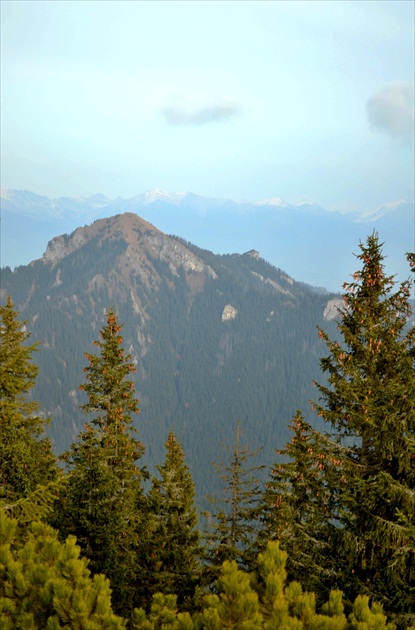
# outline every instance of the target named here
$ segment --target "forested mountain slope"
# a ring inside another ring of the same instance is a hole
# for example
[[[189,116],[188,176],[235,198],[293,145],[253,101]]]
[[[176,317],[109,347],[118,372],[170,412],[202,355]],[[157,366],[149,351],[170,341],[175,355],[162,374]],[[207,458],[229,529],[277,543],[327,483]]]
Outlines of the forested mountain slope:
[[[253,250],[241,255],[217,255],[166,235],[133,213],[124,213],[51,240],[43,258],[14,270],[2,269],[1,302],[10,294],[32,334],[31,342],[42,341],[35,358],[40,370],[34,395],[45,414],[53,417],[49,430],[57,455],[67,448],[85,421],[78,407],[85,401],[79,387],[84,380],[85,352],[90,351],[105,318],[106,309],[113,306],[123,327],[124,344],[137,366],[135,381],[141,409],[136,425],[147,452],[144,460],[152,466],[162,460],[164,441],[172,428],[183,445],[196,486],[199,502],[209,492],[215,492],[215,474],[210,462],[217,461],[221,442],[232,443],[237,419],[241,420],[244,438],[252,448],[263,446],[262,463],[271,463],[275,450],[289,440],[288,423],[298,408],[306,408],[313,389],[312,380],[320,376],[319,361],[325,347],[317,335],[317,324],[334,334],[337,296],[318,292],[294,280],[265,261]]]

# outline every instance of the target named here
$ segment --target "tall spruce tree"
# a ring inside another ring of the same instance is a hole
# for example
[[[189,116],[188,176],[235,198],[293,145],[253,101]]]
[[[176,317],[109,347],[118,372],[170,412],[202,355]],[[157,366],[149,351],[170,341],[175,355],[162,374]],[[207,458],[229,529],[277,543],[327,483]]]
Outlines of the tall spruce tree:
[[[153,595],[157,591],[167,594],[175,594],[180,608],[189,608],[200,578],[201,571],[200,558],[201,553],[200,542],[200,534],[197,528],[197,513],[194,501],[195,491],[193,481],[181,446],[171,430],[165,443],[166,455],[163,465],[156,466],[161,478],[153,478],[149,496],[149,508],[152,520],[152,524],[149,529],[151,552],[147,555],[150,559],[149,581]]]
[[[340,586],[351,602],[360,591],[379,602],[404,627],[414,620],[415,595],[415,327],[411,321],[410,282],[402,282],[395,291],[393,277],[385,276],[382,251],[377,235],[373,233],[360,248],[361,271],[355,272],[352,283],[345,283],[344,307],[339,315],[338,327],[343,342],[331,340],[323,330],[318,331],[331,353],[321,361],[322,371],[328,375],[328,384],[316,384],[321,397],[312,407],[330,426],[330,432],[323,434],[306,427],[302,439],[307,441],[307,465],[302,483],[296,483],[298,476],[293,467],[300,468],[303,452],[299,438],[288,451],[295,461],[289,469],[280,461],[274,468],[274,479],[269,482],[268,502],[275,529],[279,528],[287,550],[309,560],[298,564],[297,579],[302,580],[320,574],[324,586]],[[316,531],[320,539],[317,545],[310,544]],[[282,484],[288,483],[289,495],[284,494]],[[409,258],[411,266],[415,264],[413,253]],[[307,521],[307,515],[312,511],[314,517]],[[280,500],[285,508],[279,511]]]
[[[35,384],[39,368],[32,362],[33,351],[37,350],[38,343],[29,345],[27,342],[30,336],[26,329],[27,322],[20,322],[12,300],[8,297],[5,305],[0,307],[0,488],[0,499],[10,504],[25,497],[36,489],[39,484],[44,485],[56,478],[56,462],[52,451],[51,444],[45,433],[45,427],[50,421],[39,414],[39,404],[30,399],[30,393]]]
[[[211,504],[220,506],[218,511],[213,514],[207,513],[209,525],[209,530],[206,537],[208,542],[207,559],[215,575],[225,560],[235,561],[243,568],[251,568],[256,561],[257,547],[257,538],[262,499],[262,492],[257,473],[265,467],[249,465],[249,460],[257,455],[260,449],[252,451],[245,445],[241,444],[241,426],[238,420],[235,432],[235,441],[232,449],[228,449],[229,455],[229,462],[214,465],[223,483],[223,496],[219,498],[210,498]]]
[[[286,567],[288,578],[296,580],[301,576],[301,582],[310,590],[319,590],[326,580],[328,584],[333,578],[330,561],[331,551],[328,545],[329,532],[334,528],[332,520],[333,510],[332,501],[322,469],[324,459],[316,445],[319,441],[319,435],[304,418],[301,412],[297,412],[290,425],[293,436],[284,449],[276,450],[280,460],[271,470],[264,497],[267,506],[262,515],[264,525],[259,534],[259,546],[264,547],[269,540],[279,540],[284,549],[290,550]],[[315,453],[319,452],[316,462]]]
[[[100,332],[100,339],[93,344],[100,350],[98,355],[86,353],[89,364],[85,369],[86,383],[79,387],[88,395],[88,402],[82,406],[83,412],[92,414],[92,418],[71,448],[64,456],[70,471],[68,493],[61,507],[59,527],[63,536],[74,534],[85,555],[90,559],[90,568],[93,574],[103,573],[110,579],[115,610],[125,615],[141,602],[134,599],[140,579],[140,569],[138,557],[139,536],[145,514],[142,481],[144,471],[138,468],[137,463],[143,453],[143,445],[134,437],[133,417],[139,410],[133,382],[127,377],[136,370],[130,355],[126,355],[122,345],[121,327],[113,310],[108,310],[106,326]]]

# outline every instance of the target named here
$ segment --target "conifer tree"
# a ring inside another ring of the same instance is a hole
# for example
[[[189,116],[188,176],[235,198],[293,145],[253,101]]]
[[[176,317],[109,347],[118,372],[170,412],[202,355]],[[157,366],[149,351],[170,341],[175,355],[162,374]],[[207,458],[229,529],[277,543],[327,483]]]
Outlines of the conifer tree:
[[[326,343],[330,354],[321,361],[322,370],[328,376],[328,384],[316,384],[321,397],[312,407],[329,424],[330,432],[322,434],[305,427],[309,461],[305,512],[315,511],[310,523],[304,518],[300,500],[305,487],[294,483],[293,469],[287,471],[281,463],[276,465],[278,482],[286,481],[289,486],[288,502],[292,510],[290,521],[281,521],[277,511],[282,487],[275,486],[276,494],[268,503],[274,506],[274,522],[291,531],[285,537],[296,541],[286,547],[289,552],[296,546],[302,556],[309,558],[308,572],[322,575],[327,588],[334,583],[341,586],[350,602],[360,593],[370,596],[392,614],[398,623],[407,624],[414,621],[415,598],[415,326],[411,326],[410,283],[403,281],[395,291],[393,277],[385,276],[382,251],[377,235],[373,234],[360,247],[362,268],[353,277],[353,282],[345,284],[344,307],[339,315],[338,328],[343,341],[332,340],[321,329],[318,334]],[[317,531],[322,540],[320,545],[310,546],[313,531]],[[293,453],[295,464],[299,468],[301,454],[298,442]],[[410,262],[413,267],[414,255],[409,255]],[[272,480],[269,485],[272,497]]]
[[[189,612],[179,612],[177,606],[177,595],[165,595],[161,593],[156,593],[153,598],[150,611],[147,615],[143,608],[134,610],[132,625],[132,630],[196,630],[193,621]]]
[[[60,628],[70,628],[80,630],[120,630],[125,629],[125,622],[114,614],[111,608],[110,588],[109,581],[102,575],[97,575],[91,578],[86,559],[79,558],[80,550],[74,537],[70,537],[64,542],[60,542],[56,531],[44,523],[34,521],[28,526],[23,526],[0,510],[0,627],[4,630],[13,630],[18,628],[54,630]]]
[[[201,554],[200,541],[200,534],[197,528],[197,513],[194,501],[195,493],[193,481],[181,446],[171,430],[165,443],[166,455],[163,465],[156,466],[161,478],[153,478],[149,496],[149,509],[152,520],[149,530],[151,552],[147,555],[151,561],[149,575],[152,593],[159,591],[165,594],[176,594],[178,606],[182,609],[189,606],[200,578],[201,568],[199,558]]]
[[[74,533],[84,553],[90,560],[92,574],[103,573],[110,579],[114,595],[114,608],[126,615],[133,607],[140,567],[137,557],[140,529],[143,525],[143,499],[142,480],[144,471],[138,468],[137,463],[143,453],[143,446],[134,436],[133,417],[139,410],[133,382],[127,378],[135,369],[130,356],[125,354],[122,344],[121,328],[113,311],[109,309],[106,324],[100,332],[101,339],[93,343],[99,350],[99,355],[85,354],[90,364],[85,368],[86,382],[79,387],[88,394],[88,402],[82,406],[83,411],[94,415],[64,457],[70,472],[68,494],[61,507],[59,528],[63,536]]]
[[[220,568],[224,560],[235,560],[241,567],[248,568],[255,562],[257,550],[256,543],[261,509],[262,493],[257,475],[264,466],[250,466],[247,461],[258,454],[259,450],[253,452],[245,445],[241,445],[241,430],[239,420],[235,432],[235,442],[230,453],[230,462],[220,465],[214,464],[217,471],[224,484],[224,497],[217,499],[210,499],[213,504],[218,504],[223,508],[214,514],[211,523],[210,530],[207,535],[208,545],[207,558],[214,571]],[[208,512],[207,516],[212,517]]]
[[[275,451],[281,459],[271,470],[265,493],[265,501],[268,507],[262,515],[264,525],[259,534],[260,547],[265,546],[268,541],[276,539],[280,541],[284,549],[289,551],[286,568],[289,579],[299,579],[300,574],[302,583],[309,590],[319,590],[326,579],[333,578],[330,568],[330,557],[331,551],[328,545],[328,532],[334,527],[332,521],[331,497],[322,474],[323,456],[315,457],[316,444],[319,440],[319,435],[304,418],[301,412],[297,412],[290,425],[293,436],[284,449]]]
[[[0,499],[12,503],[26,496],[35,489],[38,484],[46,484],[56,478],[56,463],[49,440],[45,434],[45,427],[49,421],[40,415],[38,403],[30,399],[30,393],[35,384],[39,368],[32,362],[32,354],[37,349],[38,343],[27,345],[30,334],[26,329],[27,322],[20,322],[12,300],[8,297],[5,305],[0,307]]]
[[[222,630],[226,628],[237,630],[262,630],[262,617],[258,595],[251,586],[249,574],[239,569],[236,561],[225,560],[222,565],[220,574],[216,582],[216,593],[206,595],[204,602],[204,607],[199,622],[199,627],[211,630]]]

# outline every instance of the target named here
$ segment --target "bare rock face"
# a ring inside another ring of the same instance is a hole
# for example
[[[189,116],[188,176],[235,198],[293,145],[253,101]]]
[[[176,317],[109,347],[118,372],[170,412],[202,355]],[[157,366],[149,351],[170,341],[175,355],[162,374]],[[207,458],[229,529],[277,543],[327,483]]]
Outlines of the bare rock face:
[[[224,308],[222,314],[221,320],[224,322],[225,321],[229,321],[234,320],[237,316],[238,312],[237,309],[230,304],[227,304]]]
[[[65,252],[66,248],[64,238],[63,236],[58,236],[53,239],[49,242],[46,250],[43,256],[42,261],[53,264],[57,262],[65,257]]]
[[[323,316],[326,321],[330,321],[339,317],[340,316],[340,312],[344,308],[344,304],[343,299],[339,298],[334,298],[328,301],[324,311]]]
[[[277,282],[269,278],[264,278],[264,276],[251,270],[252,275],[258,278],[260,281],[270,285],[277,291],[289,296],[292,296],[292,294],[289,290],[284,288]],[[294,281],[288,276],[284,275],[283,277],[285,281],[292,285]]]
[[[178,270],[181,266],[186,272],[205,273],[211,277],[216,279],[216,273],[197,256],[191,252],[185,247],[157,230],[153,230],[146,233],[145,240],[152,253],[169,264],[170,270],[176,275],[178,275]]]

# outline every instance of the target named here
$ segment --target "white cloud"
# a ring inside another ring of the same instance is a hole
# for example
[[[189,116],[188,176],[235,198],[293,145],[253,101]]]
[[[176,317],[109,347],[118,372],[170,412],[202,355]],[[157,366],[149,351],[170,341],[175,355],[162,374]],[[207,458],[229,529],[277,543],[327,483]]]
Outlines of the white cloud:
[[[413,140],[414,132],[414,83],[396,82],[385,86],[372,95],[367,103],[367,114],[369,123],[373,129],[404,140]]]
[[[166,122],[171,125],[202,125],[214,122],[220,122],[228,120],[237,114],[239,110],[238,106],[234,103],[226,101],[222,101],[208,105],[195,107],[185,107],[181,105],[172,106],[164,109],[163,112]]]

